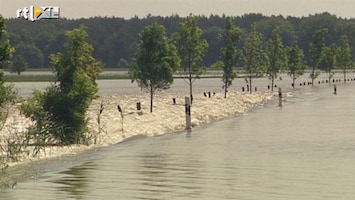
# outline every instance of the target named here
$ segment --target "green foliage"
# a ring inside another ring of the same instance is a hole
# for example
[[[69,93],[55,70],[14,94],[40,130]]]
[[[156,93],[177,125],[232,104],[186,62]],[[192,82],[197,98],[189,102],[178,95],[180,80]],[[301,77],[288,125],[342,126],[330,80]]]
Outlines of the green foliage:
[[[288,73],[292,79],[293,81],[293,88],[295,85],[295,80],[300,76],[302,76],[306,68],[305,62],[304,59],[304,54],[302,50],[302,49],[299,48],[297,44],[292,45],[294,46],[289,47],[286,49],[287,53],[287,58]]]
[[[261,76],[265,71],[266,68],[269,64],[268,56],[263,48],[263,35],[256,31],[256,26],[254,23],[252,26],[252,30],[248,35],[243,49],[244,63],[244,68],[249,77],[249,81],[250,93],[252,93],[252,78],[257,76]]]
[[[334,73],[332,71],[336,65],[337,61],[338,49],[336,45],[334,44],[331,45],[324,48],[323,57],[323,64],[325,67],[325,71],[328,72],[328,79],[330,85],[330,79],[333,77]]]
[[[28,65],[25,59],[21,56],[15,56],[14,60],[11,66],[10,71],[12,73],[17,73],[19,75],[28,68]]]
[[[4,74],[2,70],[0,70],[0,123],[1,129],[6,121],[8,113],[7,105],[15,102],[17,94],[18,93],[14,90],[12,85],[5,85],[4,78],[3,79]],[[8,61],[11,57],[15,49],[11,47],[9,40],[3,39],[2,37],[6,35],[6,22],[4,18],[0,15],[0,68],[2,68],[2,64],[4,64],[8,62]]]
[[[2,129],[5,124],[8,117],[9,111],[9,106],[13,105],[16,102],[17,98],[17,92],[13,87],[13,85],[5,85],[3,81],[1,84],[0,82],[0,130]],[[1,74],[4,72],[0,72]]]
[[[153,96],[155,91],[159,89],[167,89],[173,81],[173,74],[178,68],[180,64],[180,59],[177,55],[177,51],[175,46],[169,43],[168,38],[166,34],[164,26],[160,25],[156,23],[152,23],[154,24],[148,26],[140,33],[141,41],[137,49],[136,56],[131,69],[130,74],[132,81],[136,81],[141,88],[145,88],[149,91],[151,95],[151,99],[150,112],[154,111],[153,110]]]
[[[272,36],[267,45],[267,53],[269,60],[269,62],[266,71],[267,74],[272,81],[272,86],[274,85],[274,81],[277,77],[278,73],[286,66],[287,60],[286,52],[282,41],[280,27],[276,26],[274,30],[272,32]],[[275,87],[271,87],[273,91],[273,89]]]
[[[175,33],[173,37],[175,43],[178,50],[178,55],[180,56],[182,64],[182,69],[184,73],[184,77],[188,80],[188,83],[190,88],[190,92],[191,104],[193,100],[192,92],[193,94],[193,81],[197,78],[203,73],[203,69],[199,65],[202,61],[208,48],[208,44],[207,40],[203,38],[203,29],[199,28],[197,24],[199,19],[200,18],[191,14],[180,24],[182,30],[178,33]]]
[[[20,58],[24,59],[29,67],[34,68],[42,68],[44,63],[44,56],[41,50],[36,47],[35,44],[27,44],[23,42],[21,42],[15,46],[16,50],[16,51],[14,54],[14,61],[15,63],[15,58]]]
[[[328,34],[328,29],[326,28],[323,28],[316,30],[313,37],[313,41],[310,44],[310,49],[312,65],[312,71],[310,75],[310,77],[312,80],[312,87],[314,83],[314,79],[315,79],[318,77],[319,73],[315,73],[315,70],[320,67],[319,66],[323,58],[323,53],[325,46],[325,39],[327,32]]]
[[[346,82],[346,75],[347,69],[351,68],[352,66],[352,51],[349,42],[348,37],[345,35],[343,35],[340,39],[338,46],[338,54],[336,54],[337,56],[337,63],[339,68],[342,69],[344,77],[344,82]]]
[[[2,38],[7,35],[6,26],[6,20],[0,15],[0,68],[4,68],[2,67],[7,64],[9,60],[12,56],[15,50],[12,46],[11,48],[10,41],[7,39]],[[1,79],[0,78],[1,83],[3,79]],[[0,77],[2,78],[2,76]]]
[[[293,25],[294,21],[294,19],[290,17],[284,18],[284,17],[280,15],[276,16],[272,15],[272,16],[268,17],[257,22],[258,27],[258,31],[264,35],[265,39],[268,39],[266,40],[272,39],[274,30],[276,29],[280,29],[280,36],[285,46],[290,46],[296,42],[297,42],[297,34],[296,30],[297,26]]]
[[[30,67],[40,67],[40,57],[31,57],[31,53],[27,53],[21,50],[29,48],[19,48],[21,43],[27,46],[31,46],[40,51],[43,56],[43,66],[48,68],[52,64],[49,55],[58,52],[65,52],[63,45],[66,39],[65,32],[82,24],[88,27],[87,30],[89,35],[88,40],[93,46],[95,50],[93,53],[94,57],[102,61],[106,67],[121,67],[128,66],[121,62],[121,59],[130,61],[135,55],[136,47],[139,41],[139,32],[147,25],[156,22],[166,27],[166,31],[168,36],[175,32],[180,31],[179,23],[187,18],[176,15],[166,17],[158,16],[151,16],[143,18],[134,17],[130,19],[126,19],[113,17],[96,17],[85,19],[66,19],[41,21],[41,23],[29,23],[24,20],[10,19],[8,21],[9,38],[12,46],[16,47],[19,52],[26,60]],[[344,34],[348,36],[350,46],[355,47],[355,20],[351,19],[341,18],[326,12],[302,17],[288,17],[280,15],[265,16],[259,13],[256,14],[252,13],[233,17],[233,22],[246,33],[251,31],[251,24],[256,23],[258,27],[258,31],[263,35],[266,41],[270,39],[272,35],[272,30],[278,25],[282,31],[281,36],[285,46],[290,46],[296,42],[305,54],[305,60],[312,66],[311,55],[309,50],[315,31],[321,28],[327,28],[328,32],[325,43],[328,46],[333,43],[337,43],[340,38]],[[223,45],[222,41],[217,39],[217,35],[224,29],[225,19],[223,16],[213,15],[199,17],[198,25],[203,31],[203,38],[207,40],[209,47],[202,61],[199,65],[204,66],[210,66],[220,59],[220,50]],[[239,46],[241,49],[245,39],[243,36],[243,40]]]
[[[0,69],[0,130],[2,130],[6,122],[8,115],[10,111],[9,106],[13,105],[17,98],[17,91],[13,89],[13,85],[5,85],[4,78],[4,72]],[[0,15],[0,67],[1,69],[4,64],[8,64],[8,61],[11,57],[15,49],[11,47],[9,40],[2,38],[7,34],[6,29],[6,22],[4,18]],[[14,155],[8,150],[15,146],[9,146],[9,144],[4,144],[4,141],[0,141],[0,176],[7,167],[7,163],[10,157]],[[3,152],[6,152],[4,157]]]
[[[85,134],[87,130],[87,125],[86,112],[92,100],[94,99],[98,89],[95,81],[102,69],[101,63],[92,57],[93,48],[90,44],[86,42],[87,33],[84,27],[67,32],[68,40],[66,44],[67,50],[67,54],[58,53],[51,56],[52,61],[57,78],[58,84],[54,84],[46,89],[44,92],[35,91],[33,98],[28,100],[27,104],[22,104],[22,110],[27,117],[31,117],[36,123],[35,132],[46,134],[48,133],[56,140],[60,143],[70,144],[77,143],[81,143],[85,142]]]
[[[233,67],[235,67],[240,58],[242,54],[241,50],[237,48],[237,42],[238,44],[241,40],[241,30],[233,24],[232,18],[227,16],[226,21],[226,25],[224,33],[219,35],[220,39],[223,41],[224,45],[221,50],[222,63],[223,73],[222,80],[224,84],[223,86],[225,93],[225,99],[227,96],[227,92],[228,88],[232,85],[232,82],[236,76],[236,74],[233,70]]]
[[[223,69],[224,65],[222,61],[220,60],[216,62],[211,65],[209,69],[212,70],[219,70]]]

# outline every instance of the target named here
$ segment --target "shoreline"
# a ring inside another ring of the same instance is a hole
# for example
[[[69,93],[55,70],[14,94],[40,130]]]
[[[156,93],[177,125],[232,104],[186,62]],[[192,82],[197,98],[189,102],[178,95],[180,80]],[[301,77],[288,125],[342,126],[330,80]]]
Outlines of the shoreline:
[[[90,134],[96,137],[96,144],[46,147],[45,151],[35,157],[24,158],[19,162],[8,163],[10,167],[18,166],[20,167],[33,162],[69,155],[73,155],[98,148],[112,145],[130,140],[140,136],[147,137],[164,135],[170,133],[185,131],[185,108],[183,104],[186,92],[167,92],[163,91],[157,93],[154,97],[154,102],[153,113],[149,112],[150,99],[148,94],[143,93],[137,94],[125,94],[103,95],[93,101],[88,112]],[[218,93],[210,98],[204,96],[202,92],[195,93],[193,105],[191,109],[191,121],[192,129],[223,120],[239,116],[248,114],[252,108],[268,103],[278,95],[274,92],[266,91],[261,91],[251,94],[232,91],[228,93],[227,99],[224,98],[222,93]],[[18,115],[19,113],[13,112],[1,133],[4,138],[4,129],[10,128],[24,131],[30,123],[30,120]],[[99,128],[97,122],[97,112],[102,101],[105,108],[100,118],[101,124],[101,133],[97,134]],[[120,115],[117,109],[117,105],[121,106],[125,114],[123,124],[123,133]],[[142,114],[138,114],[136,107],[137,102],[141,102]],[[173,104],[172,98],[176,98],[176,105]]]

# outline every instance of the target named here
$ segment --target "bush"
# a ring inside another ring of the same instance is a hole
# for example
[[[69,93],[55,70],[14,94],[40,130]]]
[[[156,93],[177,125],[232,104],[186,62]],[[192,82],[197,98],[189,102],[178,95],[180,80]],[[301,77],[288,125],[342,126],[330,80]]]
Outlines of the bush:
[[[102,64],[92,57],[93,47],[86,42],[87,34],[85,28],[82,27],[68,32],[68,40],[66,45],[68,50],[68,56],[61,53],[51,56],[52,62],[54,66],[54,70],[56,74],[57,82],[48,88],[43,92],[35,91],[33,98],[29,99],[27,103],[22,105],[22,112],[36,122],[35,127],[32,127],[35,132],[51,135],[53,140],[63,144],[86,143],[85,133],[87,132],[87,122],[86,113],[92,100],[94,99],[98,89],[95,81],[102,69]]]

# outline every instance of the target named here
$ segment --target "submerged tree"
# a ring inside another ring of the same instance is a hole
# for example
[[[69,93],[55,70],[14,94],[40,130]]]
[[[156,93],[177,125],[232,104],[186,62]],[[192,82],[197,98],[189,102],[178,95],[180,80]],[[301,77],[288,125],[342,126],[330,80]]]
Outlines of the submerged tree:
[[[273,90],[274,80],[276,79],[278,74],[281,70],[286,65],[287,59],[281,36],[281,31],[279,27],[277,25],[272,32],[272,36],[267,45],[267,53],[269,60],[269,62],[266,71],[267,75],[268,75],[272,82],[272,92]]]
[[[330,85],[330,81],[334,74],[334,72],[332,71],[336,65],[337,61],[338,49],[336,45],[334,44],[333,44],[329,46],[324,48],[323,57],[323,62],[326,68],[325,69],[325,70],[328,74],[328,81]]]
[[[324,28],[320,29],[315,31],[317,32],[314,33],[313,40],[310,45],[310,49],[312,64],[312,71],[310,75],[310,77],[312,81],[312,87],[314,84],[314,80],[319,76],[319,72],[316,72],[315,70],[320,67],[319,66],[323,58],[323,53],[325,46],[325,37],[328,32],[328,29]]]
[[[50,134],[56,141],[66,144],[81,143],[86,141],[85,134],[88,130],[86,113],[92,100],[96,97],[98,89],[97,85],[95,81],[102,69],[102,63],[92,57],[93,47],[86,40],[88,36],[85,28],[81,27],[67,32],[68,39],[66,43],[67,54],[59,53],[50,56],[54,67],[54,71],[56,75],[56,83],[49,87],[44,92],[34,91],[34,97],[28,100],[27,104],[23,104],[22,109],[26,116],[32,118],[36,123],[36,127],[33,127],[32,134]]]
[[[348,37],[345,35],[343,35],[340,39],[338,46],[337,63],[339,68],[342,70],[344,78],[344,84],[346,81],[346,74],[348,69],[352,67],[352,51],[349,42]]]
[[[248,76],[249,80],[250,93],[252,93],[252,78],[255,77],[261,76],[265,71],[265,67],[268,66],[269,61],[268,57],[263,48],[263,38],[261,33],[257,32],[255,22],[252,26],[252,30],[247,36],[243,51],[244,61],[244,68]]]
[[[237,48],[237,43],[241,41],[241,29],[240,29],[233,24],[233,21],[231,17],[227,17],[226,20],[226,25],[225,30],[222,35],[221,33],[219,36],[222,41],[224,46],[222,47],[221,52],[223,75],[222,80],[224,85],[223,85],[225,96],[224,96],[226,99],[228,89],[232,84],[232,82],[236,76],[236,74],[233,70],[233,67],[235,67],[242,54],[241,50]]]
[[[208,42],[203,37],[203,30],[197,26],[197,23],[200,18],[191,14],[180,24],[181,28],[181,32],[174,34],[174,41],[178,50],[178,54],[181,58],[182,70],[186,81],[186,78],[189,85],[191,102],[192,104],[193,98],[193,83],[203,72],[202,68],[198,65],[202,61],[208,48]]]
[[[136,52],[136,56],[131,69],[130,74],[132,81],[137,81],[138,85],[142,88],[147,89],[150,93],[150,112],[154,111],[153,110],[153,97],[156,90],[169,88],[171,83],[173,82],[173,73],[176,71],[180,64],[180,59],[177,55],[177,51],[175,46],[169,43],[164,26],[160,25],[154,22],[153,24],[146,27],[144,29],[140,34],[141,40]]]
[[[295,80],[300,76],[302,76],[306,68],[304,61],[304,54],[302,50],[302,49],[299,48],[298,45],[294,44],[293,46],[287,48],[287,57],[288,57],[287,61],[288,61],[287,65],[288,69],[288,73],[292,80],[292,86],[295,87]]]

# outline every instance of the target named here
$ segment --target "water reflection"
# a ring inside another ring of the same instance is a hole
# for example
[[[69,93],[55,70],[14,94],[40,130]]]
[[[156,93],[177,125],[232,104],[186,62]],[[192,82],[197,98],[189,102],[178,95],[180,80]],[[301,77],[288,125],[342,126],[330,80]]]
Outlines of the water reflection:
[[[144,148],[137,158],[138,162],[137,164],[139,176],[137,190],[139,191],[135,197],[135,199],[145,199],[150,196],[154,199],[173,199],[179,197],[192,198],[201,195],[203,191],[202,187],[203,183],[200,178],[205,168],[205,164],[198,154],[180,143],[172,143],[172,137],[165,137],[167,138],[162,138],[158,145],[148,146]],[[191,132],[187,132],[185,137],[185,133],[179,133],[181,139],[188,143],[192,139]],[[159,148],[163,151],[158,151]]]
[[[77,199],[84,199],[84,197],[89,191],[89,185],[90,181],[92,181],[90,177],[92,171],[96,169],[96,164],[92,162],[88,162],[84,164],[79,166],[76,166],[65,171],[59,173],[60,179],[55,180],[50,182],[55,184],[60,194],[64,193],[68,194],[64,196],[71,197]]]

